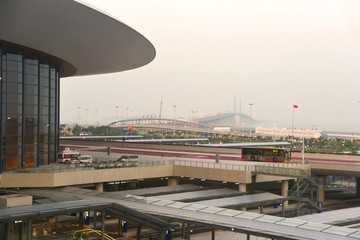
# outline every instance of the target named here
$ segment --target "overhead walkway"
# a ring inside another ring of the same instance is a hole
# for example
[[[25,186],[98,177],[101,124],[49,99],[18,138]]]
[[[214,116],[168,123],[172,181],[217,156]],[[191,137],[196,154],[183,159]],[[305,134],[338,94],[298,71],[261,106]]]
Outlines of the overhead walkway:
[[[155,196],[156,198],[164,200],[170,200],[184,202],[191,202],[205,200],[221,198],[225,201],[227,200],[227,197],[243,195],[246,193],[241,193],[237,191],[226,188],[221,188],[219,189],[209,189],[207,190],[205,189],[201,191],[196,191],[181,193],[169,194],[163,195],[159,195]],[[182,185],[177,185],[180,186]]]
[[[113,202],[90,199],[85,200],[69,201],[34,205],[21,207],[15,207],[4,209],[0,209],[0,229],[7,229],[12,228],[14,224],[23,224],[22,228],[26,229],[26,234],[22,234],[29,240],[32,239],[32,234],[33,230],[32,225],[32,220],[40,218],[48,218],[54,216],[77,213],[79,213],[79,228],[83,228],[83,212],[94,211],[101,212],[101,231],[96,231],[96,234],[100,236],[103,239],[113,239],[106,236],[105,231],[105,214],[107,213],[114,214],[127,221],[131,221],[139,226],[146,226],[157,231],[159,239],[164,239],[165,231],[175,226],[156,217],[134,210],[136,209],[129,208],[117,202]],[[0,232],[0,238],[10,239],[4,233]],[[69,198],[69,196],[64,195],[63,199]],[[6,224],[5,226],[1,226],[1,224]],[[73,231],[76,230],[73,226]]]
[[[269,202],[274,203],[278,202],[280,203],[285,199],[281,196],[275,194],[269,193],[260,193],[258,194],[254,194],[242,196],[239,196],[223,198],[208,200],[196,202],[196,204],[199,204],[207,206],[219,207],[236,208],[248,206],[248,204],[259,204],[259,202]]]
[[[259,165],[265,165],[269,169],[279,169],[279,171],[294,169],[309,169],[310,165],[304,165],[288,163],[236,163],[232,164],[228,163],[220,163],[205,161],[171,160],[161,160],[157,161],[146,161],[119,163],[102,163],[89,165],[85,164],[77,166],[62,164],[54,165],[50,165],[46,168],[36,168],[4,173],[1,176],[0,188],[23,188],[46,187],[55,187],[113,182],[133,180],[136,179],[145,179],[169,177],[182,177],[204,179],[224,182],[222,181],[244,184],[248,184],[253,182],[252,175],[257,174],[255,182],[270,181],[276,181],[286,178],[290,179],[292,176],[268,176],[265,180],[260,177],[265,175],[265,172],[255,172]]]
[[[153,196],[169,194],[173,194],[187,192],[197,191],[202,190],[206,190],[206,188],[201,187],[197,185],[191,184],[183,184],[181,185],[171,186],[157,187],[138,189],[121,191],[122,194],[128,194],[140,196]]]
[[[329,224],[337,226],[351,226],[356,225],[356,227],[359,227],[360,223],[360,207],[355,207],[353,208],[349,208],[337,210],[329,211],[325,212],[321,214],[314,214],[297,217],[295,218],[300,220],[316,222],[324,224]]]
[[[340,240],[345,239],[360,239],[360,230],[334,226],[326,224],[315,223],[307,221],[259,214],[224,208],[207,206],[199,204],[183,203],[174,201],[157,199],[154,197],[146,197],[127,195],[128,196],[118,195],[119,199],[113,198],[108,198],[101,192],[90,194],[79,193],[78,188],[67,188],[66,192],[62,192],[51,190],[22,190],[19,192],[42,196],[48,196],[55,192],[55,197],[60,193],[67,196],[73,196],[80,197],[84,199],[119,203],[133,209],[177,222],[184,222],[203,225],[208,227],[247,234],[257,236],[276,239],[336,239]]]

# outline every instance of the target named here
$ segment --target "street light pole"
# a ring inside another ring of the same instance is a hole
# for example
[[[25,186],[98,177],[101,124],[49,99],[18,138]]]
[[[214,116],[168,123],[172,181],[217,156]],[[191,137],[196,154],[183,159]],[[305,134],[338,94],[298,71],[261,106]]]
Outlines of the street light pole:
[[[116,121],[119,121],[118,110],[119,106],[115,106],[116,110]]]
[[[77,107],[78,109],[78,123],[80,127],[80,111],[81,107]]]
[[[252,107],[254,104],[253,103],[249,103],[250,109],[250,137],[252,137],[252,128],[251,130],[252,126]]]
[[[97,111],[99,110],[95,109],[94,108],[95,114],[95,126],[97,123]]]
[[[175,119],[176,115],[175,114],[175,110],[177,106],[178,105],[173,105],[174,109],[174,114],[173,127],[173,135],[175,135]]]
[[[88,109],[86,109],[85,108],[86,114],[85,124],[88,124]]]

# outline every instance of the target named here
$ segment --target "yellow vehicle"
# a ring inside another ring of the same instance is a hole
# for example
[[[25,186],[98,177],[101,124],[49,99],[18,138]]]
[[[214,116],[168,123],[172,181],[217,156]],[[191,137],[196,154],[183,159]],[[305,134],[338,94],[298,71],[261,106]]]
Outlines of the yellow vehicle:
[[[248,147],[246,148],[242,148],[242,159],[246,160],[255,161],[283,162],[290,161],[291,159],[291,150],[288,148],[263,147]]]

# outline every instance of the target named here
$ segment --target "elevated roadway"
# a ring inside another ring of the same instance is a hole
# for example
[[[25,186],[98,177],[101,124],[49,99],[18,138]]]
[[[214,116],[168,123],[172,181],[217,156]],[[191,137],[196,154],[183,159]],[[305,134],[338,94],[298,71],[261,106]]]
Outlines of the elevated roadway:
[[[111,148],[112,153],[119,154],[134,154],[146,156],[155,156],[163,158],[171,158],[194,159],[215,161],[217,153],[222,161],[246,161],[241,158],[241,150],[232,148],[219,148],[203,147],[189,146],[167,145],[139,144],[105,142],[75,141],[62,141],[63,144],[68,144],[76,147],[80,150],[88,150],[88,153],[92,154],[96,154],[96,152],[107,152],[107,146]],[[334,154],[312,153],[305,153],[305,162],[309,164],[314,174],[323,176],[332,175],[351,177],[360,177],[360,155]],[[302,154],[297,152],[292,152],[292,162],[297,163],[301,163],[302,159]]]

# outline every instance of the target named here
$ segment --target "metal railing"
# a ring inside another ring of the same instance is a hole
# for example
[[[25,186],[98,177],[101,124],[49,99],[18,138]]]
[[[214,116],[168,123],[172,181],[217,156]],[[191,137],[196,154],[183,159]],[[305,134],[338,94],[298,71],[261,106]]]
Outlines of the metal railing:
[[[98,170],[117,168],[142,167],[153,166],[173,165],[182,166],[205,168],[209,168],[229,170],[246,171],[253,171],[261,173],[268,173],[292,175],[297,174],[306,174],[304,170],[300,169],[294,169],[293,167],[299,166],[302,164],[288,163],[265,163],[261,165],[249,165],[237,163],[220,163],[205,161],[183,160],[159,160],[157,161],[139,161],[117,162],[88,163],[72,164],[59,164],[49,165],[38,168],[33,168],[25,169],[21,170],[21,173],[48,173],[71,172],[81,171]]]
[[[277,175],[291,176],[302,177],[311,177],[311,170],[309,169],[303,169],[286,167],[278,166],[272,166],[256,165],[254,170],[253,171],[257,173],[263,173]]]

